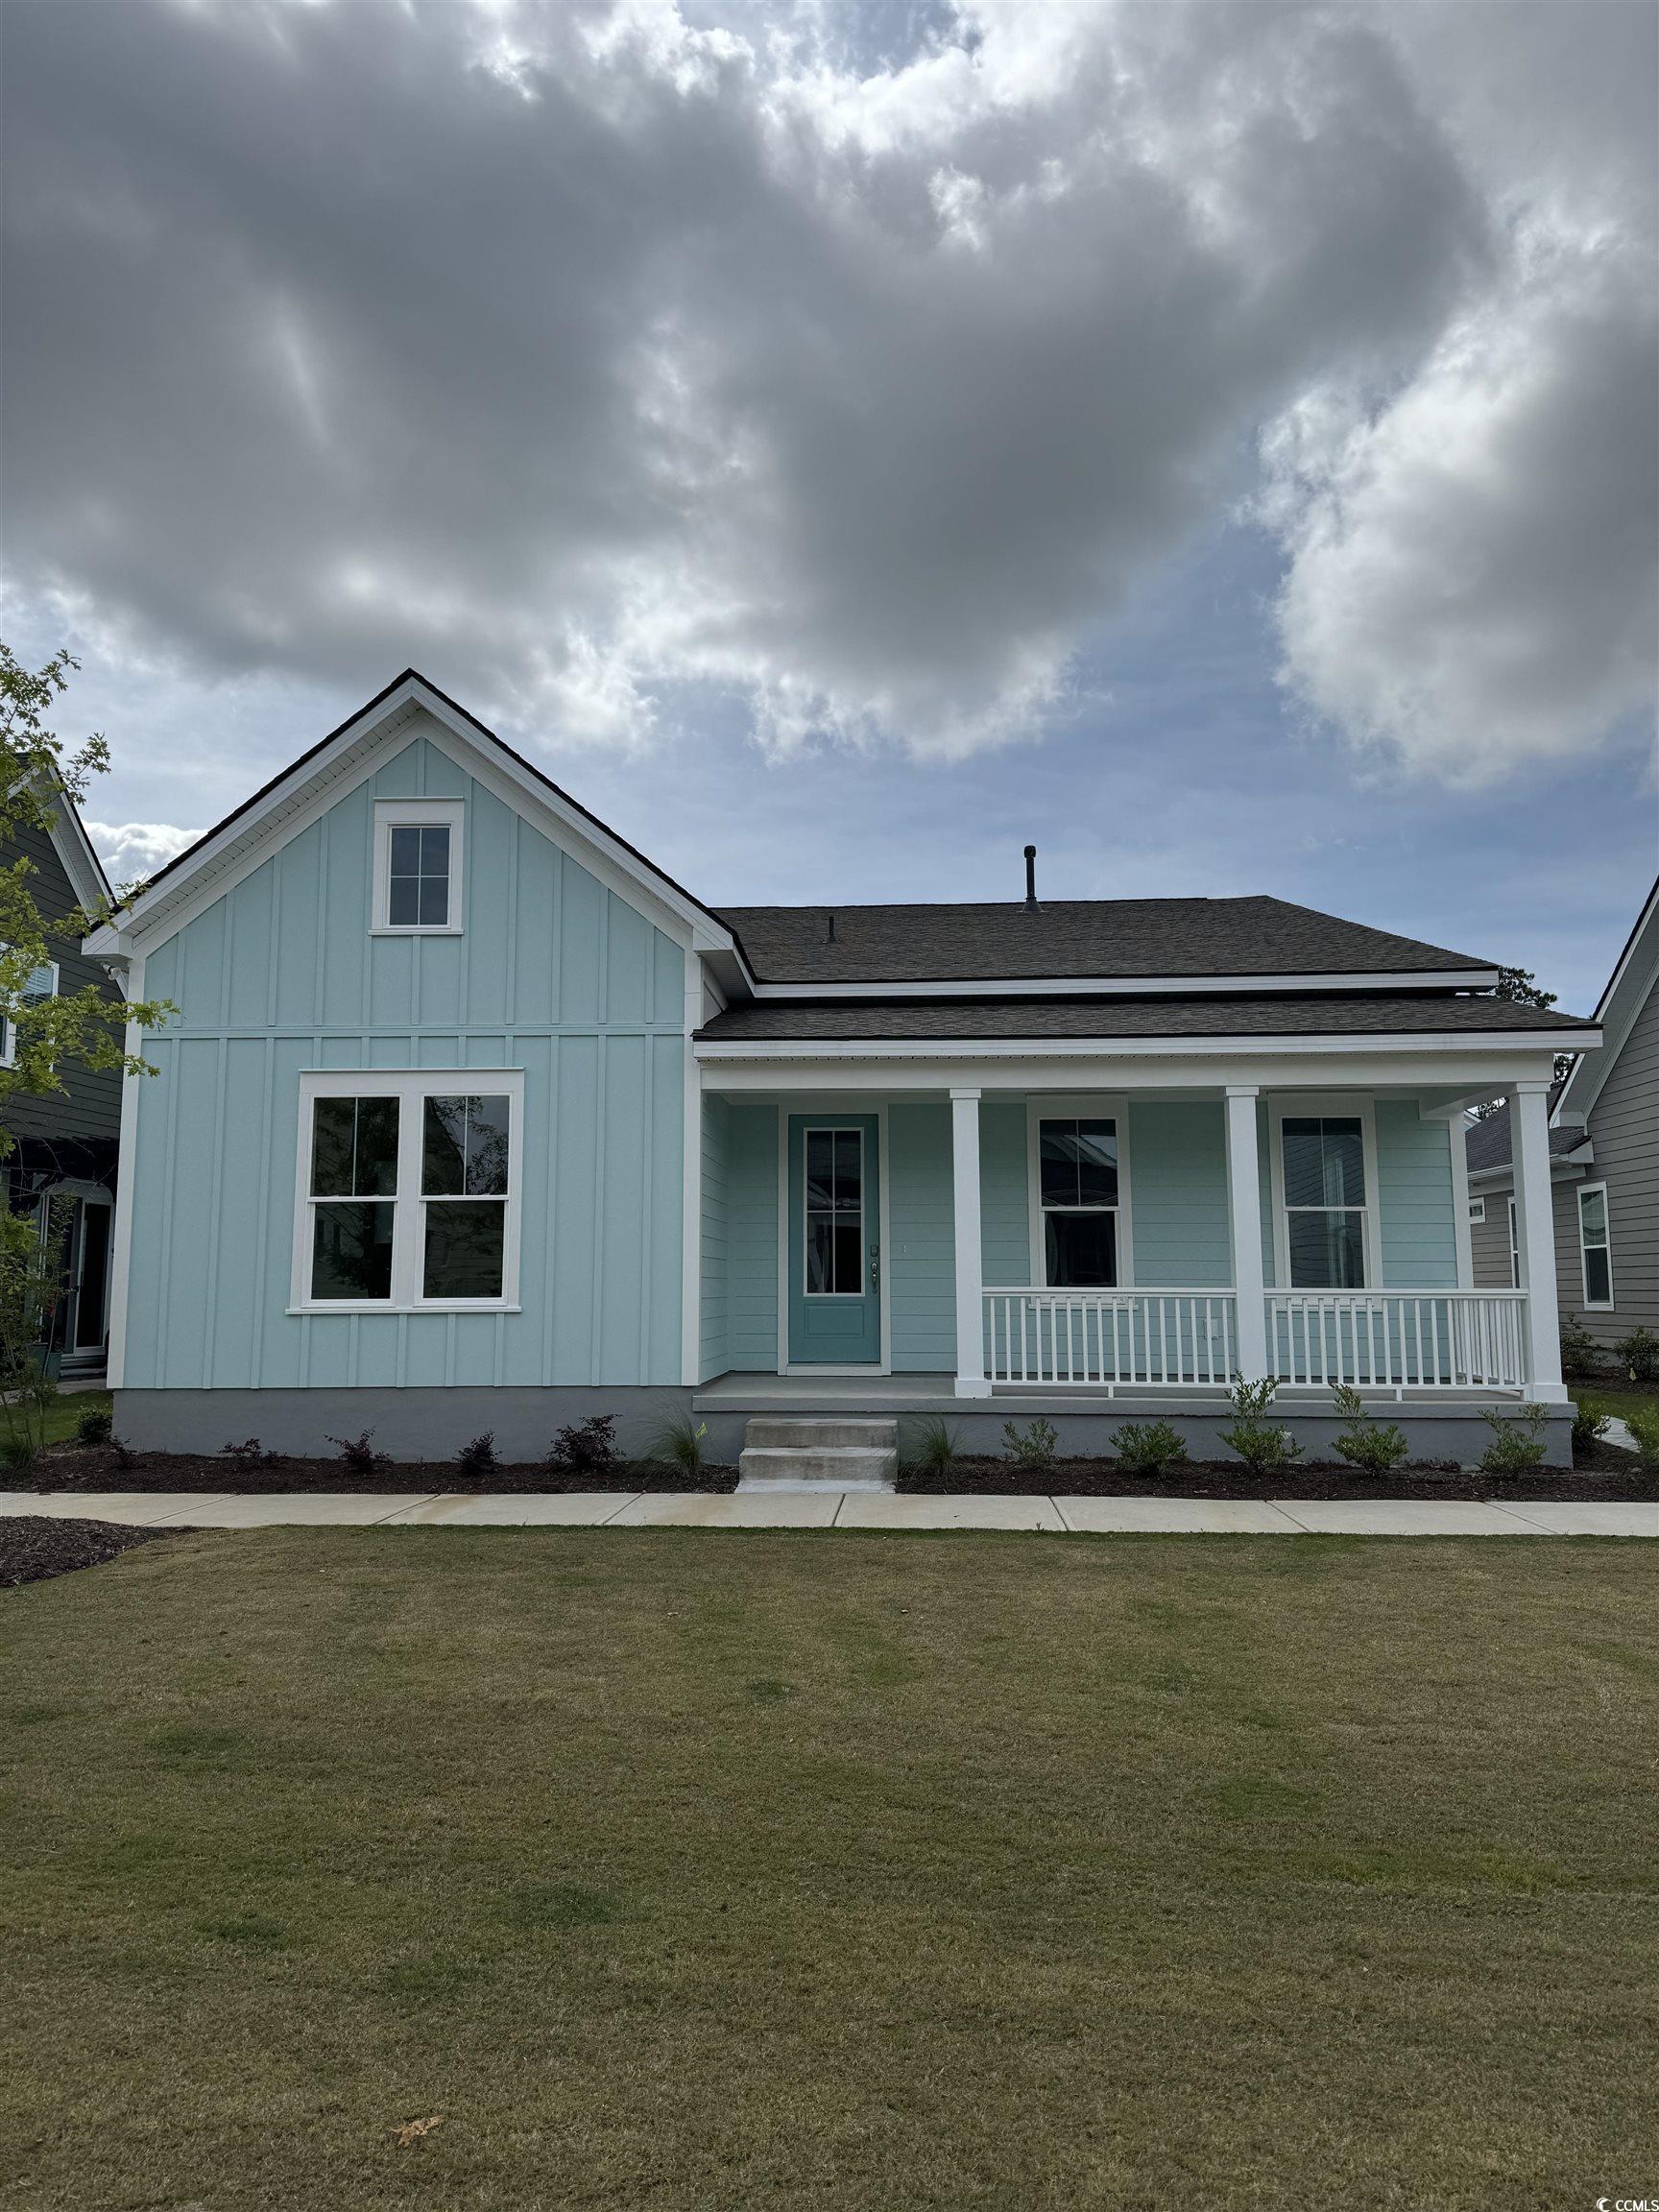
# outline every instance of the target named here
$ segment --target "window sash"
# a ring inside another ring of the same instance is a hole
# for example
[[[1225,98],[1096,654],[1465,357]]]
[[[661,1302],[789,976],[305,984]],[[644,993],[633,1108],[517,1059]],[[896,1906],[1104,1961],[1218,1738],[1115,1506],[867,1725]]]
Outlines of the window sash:
[[[1038,1116],[1036,1145],[1039,1247],[1044,1287],[1073,1288],[1117,1287],[1122,1280],[1121,1213],[1123,1166],[1119,1117],[1115,1113],[1073,1113]],[[1066,1238],[1058,1224],[1071,1218],[1101,1224],[1109,1256],[1109,1274],[1090,1283],[1056,1281],[1070,1272],[1066,1264]],[[1108,1158],[1085,1160],[1084,1145],[1091,1141],[1108,1150]],[[1097,1190],[1108,1186],[1114,1193],[1110,1199],[1084,1196],[1086,1186]],[[1073,1151],[1069,1162],[1063,1154],[1069,1135]]]
[[[49,960],[36,967],[24,981],[18,995],[21,1005],[25,1008],[33,1007],[59,995],[60,970],[58,962]],[[0,1066],[11,1067],[15,1065],[17,1037],[15,1024],[10,1017],[0,1016]]]
[[[376,800],[373,811],[372,929],[378,935],[458,934],[462,930],[465,807],[463,800]]]
[[[1280,1224],[1278,1249],[1286,1288],[1297,1290],[1344,1290],[1368,1288],[1375,1264],[1372,1188],[1375,1172],[1369,1115],[1356,1107],[1306,1109],[1287,1107],[1278,1115],[1274,1167]]]
[[[513,1310],[517,1306],[522,1153],[522,1071],[516,1070],[363,1071],[301,1077],[299,1184],[291,1308],[310,1312],[387,1312]],[[342,1173],[339,1142],[333,1144],[327,1178],[353,1188],[316,1190],[316,1137],[320,1107],[368,1100],[395,1102],[397,1116],[395,1167],[388,1184],[383,1158],[359,1159],[355,1140]],[[428,1100],[464,1101],[460,1123],[471,1190],[453,1191],[431,1188],[425,1147]],[[430,1288],[435,1269],[464,1280],[470,1269],[474,1282],[462,1289]],[[469,1146],[472,1108],[482,1106],[480,1145]],[[477,1272],[493,1261],[500,1273],[497,1286],[487,1286]],[[355,1287],[340,1271],[362,1266],[370,1287]],[[322,1269],[337,1267],[331,1285]]]
[[[1611,1253],[1610,1215],[1605,1184],[1582,1186],[1576,1195],[1583,1305],[1590,1310],[1609,1310],[1614,1304]],[[1600,1218],[1598,1226],[1587,1221],[1587,1201],[1598,1201]]]

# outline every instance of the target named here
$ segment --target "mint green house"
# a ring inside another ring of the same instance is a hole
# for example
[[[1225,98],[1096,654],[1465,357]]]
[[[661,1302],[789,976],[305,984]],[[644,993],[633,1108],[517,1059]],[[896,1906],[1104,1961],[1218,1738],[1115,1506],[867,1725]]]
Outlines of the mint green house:
[[[487,1427],[504,1453],[539,1454],[556,1426],[594,1410],[618,1414],[625,1439],[669,1411],[695,1408],[727,1456],[751,1412],[788,1407],[948,1408],[960,1427],[1043,1410],[1074,1449],[1148,1406],[1206,1433],[1231,1374],[1277,1374],[1291,1422],[1317,1427],[1337,1379],[1385,1398],[1433,1450],[1502,1394],[1564,1405],[1556,1343],[1546,1103],[1553,1052],[1595,1046],[1594,1026],[1498,1000],[1489,964],[1267,899],[1040,902],[897,906],[709,909],[422,679],[408,672],[173,863],[85,950],[179,1011],[142,1048],[158,1072],[125,1085],[109,1357],[120,1432],[139,1443],[206,1450],[249,1434],[295,1452],[368,1426],[398,1456],[440,1456]],[[1522,1272],[1518,1288],[1475,1286],[1461,1117],[1495,1094],[1514,1101]]]

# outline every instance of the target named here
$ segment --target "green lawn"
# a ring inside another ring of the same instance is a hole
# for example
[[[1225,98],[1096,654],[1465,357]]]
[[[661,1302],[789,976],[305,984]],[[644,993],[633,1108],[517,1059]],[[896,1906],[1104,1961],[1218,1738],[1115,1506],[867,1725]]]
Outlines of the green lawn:
[[[78,1434],[80,1422],[88,1411],[112,1412],[113,1400],[110,1392],[87,1390],[61,1395],[48,1408],[46,1419],[46,1439],[48,1443],[65,1441]]]
[[[1659,1654],[1653,1547],[1595,1541],[945,1537],[437,1529],[182,1536],[0,1599],[0,2204],[26,2212],[145,2206],[162,2212],[530,2212],[537,2207],[1138,2208],[1570,2208],[1653,2191],[1659,2036]],[[433,2115],[444,2125],[402,2148],[394,2128]]]

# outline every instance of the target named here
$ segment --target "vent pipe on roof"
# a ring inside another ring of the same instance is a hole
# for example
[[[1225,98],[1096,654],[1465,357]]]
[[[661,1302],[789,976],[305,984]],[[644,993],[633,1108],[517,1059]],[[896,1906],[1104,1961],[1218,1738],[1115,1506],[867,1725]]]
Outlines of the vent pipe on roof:
[[[836,926],[834,912],[830,912],[827,918],[826,944],[832,944],[836,942]]]
[[[1037,849],[1034,844],[1026,844],[1023,849],[1026,880],[1025,902],[1028,907],[1035,907],[1037,902],[1035,877],[1035,861]]]

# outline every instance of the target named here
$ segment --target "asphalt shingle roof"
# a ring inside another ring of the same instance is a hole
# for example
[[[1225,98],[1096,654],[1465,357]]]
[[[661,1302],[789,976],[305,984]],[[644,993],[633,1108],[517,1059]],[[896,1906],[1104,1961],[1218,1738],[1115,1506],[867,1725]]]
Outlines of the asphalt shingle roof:
[[[764,999],[735,1003],[696,1033],[708,1042],[1055,1039],[1338,1034],[1471,1034],[1589,1027],[1579,1020],[1489,997],[1359,995],[1356,996],[1136,998],[1132,998]]]
[[[1268,897],[991,903],[721,908],[718,916],[737,935],[757,979],[781,983],[937,981],[1267,975],[1480,970],[1492,963]]]
[[[1507,1101],[1471,1125],[1466,1135],[1466,1163],[1470,1173],[1509,1166],[1513,1155],[1509,1107]],[[1551,1157],[1565,1157],[1588,1141],[1584,1126],[1575,1124],[1550,1127],[1549,1147]]]

